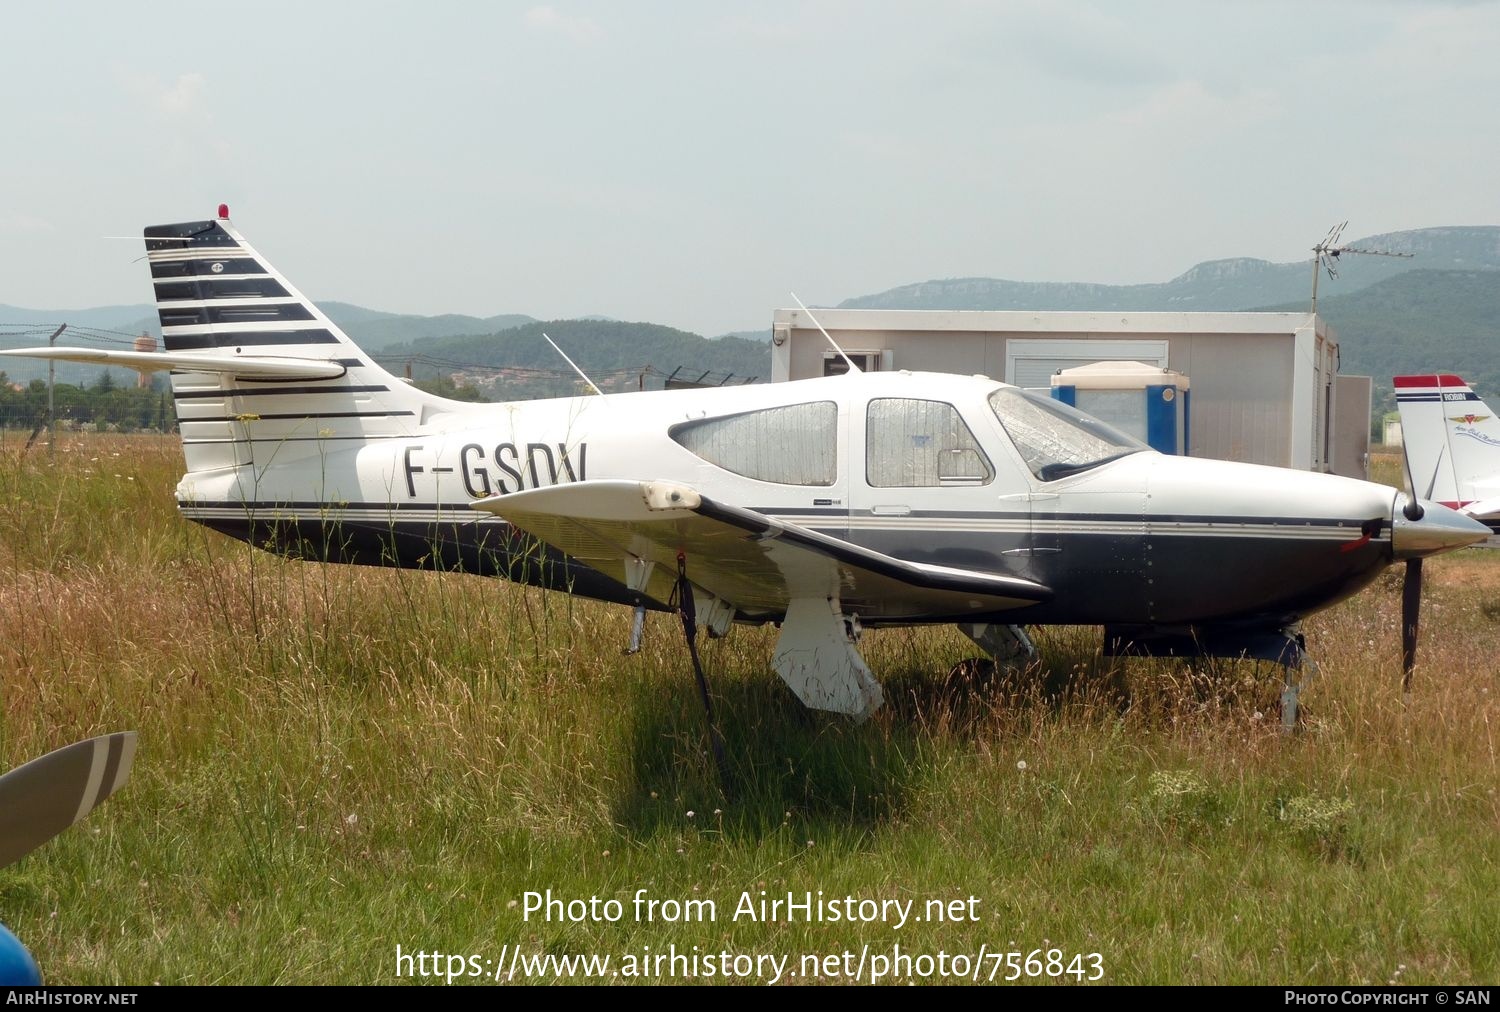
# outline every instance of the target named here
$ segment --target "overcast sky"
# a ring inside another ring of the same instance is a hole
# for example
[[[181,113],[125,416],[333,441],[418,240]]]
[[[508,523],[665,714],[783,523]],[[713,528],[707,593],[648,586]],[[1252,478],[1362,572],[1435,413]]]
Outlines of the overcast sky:
[[[663,323],[708,334],[767,326],[791,291],[822,305],[924,279],[969,276],[1124,283],[1166,280],[1202,260],[1239,255],[1295,261],[1338,220],[1351,219],[1347,237],[1440,224],[1494,224],[1500,145],[1500,4],[1382,0],[1350,2],[787,2],[207,3],[7,5],[0,123],[0,303],[51,310],[151,300],[139,243],[117,240],[151,224],[209,217],[222,200],[247,238],[309,295],[398,312],[525,313],[545,318],[591,314]]]

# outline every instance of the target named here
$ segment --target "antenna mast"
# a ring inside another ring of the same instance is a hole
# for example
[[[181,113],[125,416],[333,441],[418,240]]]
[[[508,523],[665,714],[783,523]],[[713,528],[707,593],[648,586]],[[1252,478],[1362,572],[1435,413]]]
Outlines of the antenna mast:
[[[846,364],[850,374],[858,374],[862,371],[837,343],[796,294],[792,292],[792,297],[802,311],[814,324],[837,353],[842,357]]]
[[[1414,253],[1360,248],[1338,245],[1339,239],[1343,230],[1348,224],[1347,220],[1332,227],[1326,237],[1313,247],[1311,312],[1315,314],[1317,310],[1317,294],[1320,270],[1326,270],[1330,279],[1338,279],[1336,261],[1344,254],[1353,254],[1382,256],[1400,258],[1414,258]]]
[[[549,345],[553,348],[596,394],[602,397],[605,396],[603,392],[559,346],[543,331],[542,335]]]

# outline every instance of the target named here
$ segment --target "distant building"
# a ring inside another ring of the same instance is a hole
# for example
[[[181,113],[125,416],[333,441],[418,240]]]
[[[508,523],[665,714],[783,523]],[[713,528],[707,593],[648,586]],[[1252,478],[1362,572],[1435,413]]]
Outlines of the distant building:
[[[1383,418],[1383,425],[1382,440],[1383,444],[1389,447],[1403,447],[1403,439],[1402,428],[1398,412],[1389,412]]]
[[[156,339],[148,333],[144,332],[133,341],[133,350],[137,352],[155,353],[157,349]],[[138,372],[137,389],[150,389],[152,384],[150,371],[142,370]]]
[[[812,315],[862,369],[932,371],[985,375],[1024,387],[1050,389],[1050,377],[1061,369],[1103,361],[1134,361],[1172,370],[1190,377],[1192,394],[1187,453],[1192,455],[1367,477],[1370,427],[1370,377],[1339,376],[1337,338],[1320,317],[1309,313],[1048,312],[818,309]],[[772,380],[777,381],[832,374],[848,368],[806,313],[798,309],[775,310],[772,325]]]

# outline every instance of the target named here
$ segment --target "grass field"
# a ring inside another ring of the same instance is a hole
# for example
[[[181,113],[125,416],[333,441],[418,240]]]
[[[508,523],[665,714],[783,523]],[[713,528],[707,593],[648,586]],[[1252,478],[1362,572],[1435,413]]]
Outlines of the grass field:
[[[1203,667],[1100,659],[1098,630],[1039,630],[1040,667],[980,686],[946,686],[944,673],[973,650],[954,630],[871,632],[865,653],[886,686],[888,705],[863,726],[803,710],[768,669],[773,632],[746,628],[703,646],[735,785],[721,796],[678,626],[654,615],[642,654],[622,658],[629,612],[475,577],[313,565],[257,553],[178,519],[171,495],[181,464],[175,437],[68,436],[51,466],[44,452],[0,454],[0,664],[5,692],[0,764],[6,768],[86,735],[135,728],[141,736],[132,783],[79,826],[0,874],[0,913],[55,983],[397,983],[397,949],[503,959],[511,952],[613,955],[692,951],[790,955],[785,983],[812,982],[803,955],[1008,952],[1098,953],[1108,983],[1482,983],[1500,980],[1500,675],[1500,552],[1469,551],[1429,562],[1421,658],[1409,704],[1399,692],[1399,570],[1306,626],[1319,673],[1307,686],[1302,730],[1284,737],[1271,708],[1280,674],[1247,663]],[[733,918],[741,893],[883,900],[967,900],[957,921],[838,923]],[[561,899],[622,899],[618,923],[526,918],[525,892],[550,890]],[[640,889],[656,900],[715,900],[714,921],[638,921],[630,900]]]

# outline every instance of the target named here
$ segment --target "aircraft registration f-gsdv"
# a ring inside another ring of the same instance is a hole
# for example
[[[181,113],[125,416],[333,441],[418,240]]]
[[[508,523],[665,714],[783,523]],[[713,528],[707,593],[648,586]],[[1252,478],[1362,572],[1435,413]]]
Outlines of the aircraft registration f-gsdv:
[[[1486,537],[1484,526],[1433,503],[1410,504],[1392,488],[1337,476],[1159,454],[1081,412],[987,378],[904,372],[859,374],[747,387],[630,393],[493,404],[455,403],[410,386],[382,369],[242,239],[221,206],[219,219],[148,227],[145,236],[165,347],[161,354],[60,348],[24,354],[169,371],[187,465],[176,495],[185,517],[259,546],[325,561],[463,569],[639,607],[665,609],[690,597],[697,625],[720,635],[735,621],[781,623],[773,666],[806,705],[863,717],[880,704],[882,691],[856,650],[861,626],[954,622],[993,654],[1024,638],[1020,624],[1098,624],[1114,651],[1259,656],[1299,664],[1298,619],[1360,590],[1390,563],[1454,549]]]

